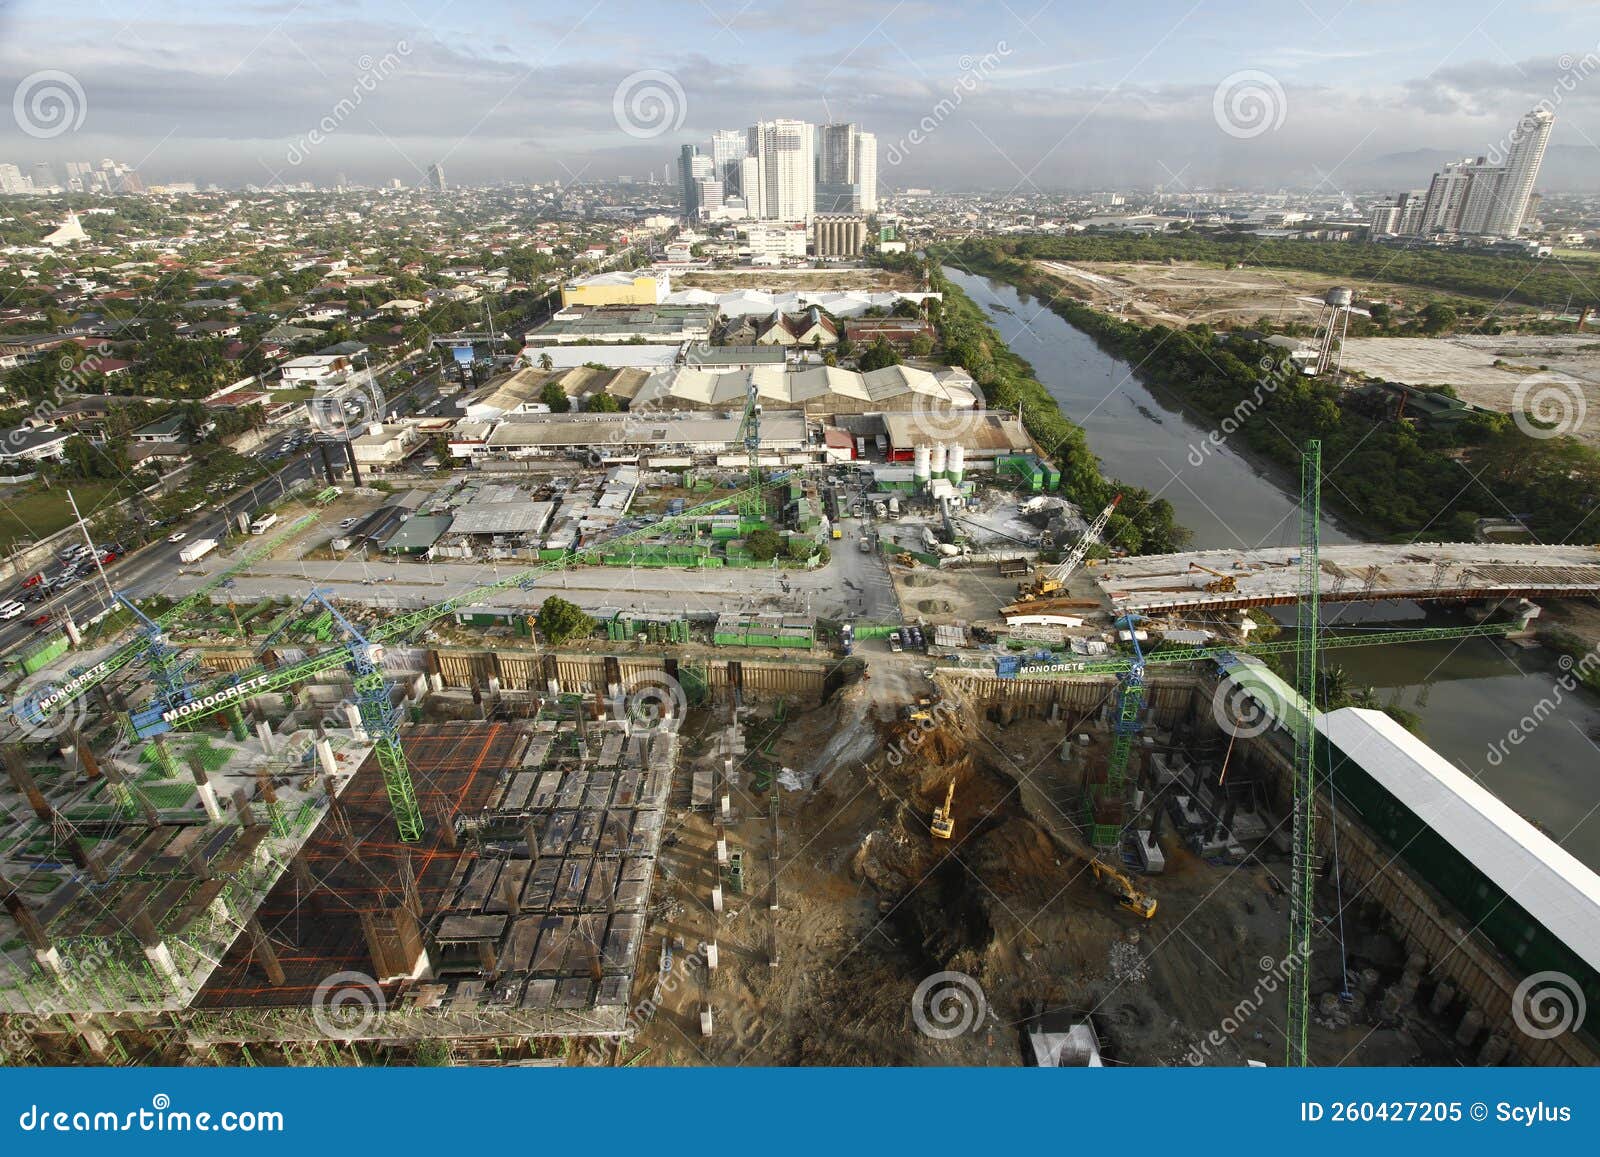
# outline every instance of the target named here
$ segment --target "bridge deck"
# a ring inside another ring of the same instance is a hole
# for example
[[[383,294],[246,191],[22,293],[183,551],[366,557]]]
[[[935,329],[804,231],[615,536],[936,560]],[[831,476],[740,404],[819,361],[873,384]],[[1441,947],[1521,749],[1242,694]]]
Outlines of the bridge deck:
[[[1326,546],[1321,551],[1321,594],[1324,601],[1471,599],[1503,597],[1579,597],[1600,594],[1600,549],[1592,546],[1549,546],[1514,544],[1448,543],[1436,544]],[[1148,613],[1229,609],[1292,603],[1298,599],[1299,547],[1271,547],[1253,551],[1207,551],[1114,560],[1100,566],[1095,582],[1118,610]]]

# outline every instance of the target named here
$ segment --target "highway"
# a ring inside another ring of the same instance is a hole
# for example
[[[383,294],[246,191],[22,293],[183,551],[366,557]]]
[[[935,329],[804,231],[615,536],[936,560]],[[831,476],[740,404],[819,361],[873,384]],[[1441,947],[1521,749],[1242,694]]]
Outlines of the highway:
[[[280,498],[297,482],[321,470],[320,454],[313,444],[283,463],[278,472],[229,497],[223,504],[196,514],[189,522],[171,529],[184,531],[187,541],[209,537],[220,538],[231,519]],[[196,584],[179,575],[181,544],[172,544],[161,538],[104,568],[112,588],[147,596],[183,590]],[[27,603],[25,615],[0,627],[0,652],[6,652],[46,630],[31,624],[40,614],[69,611],[79,623],[105,609],[108,599],[98,573],[92,571],[73,586],[40,603]]]

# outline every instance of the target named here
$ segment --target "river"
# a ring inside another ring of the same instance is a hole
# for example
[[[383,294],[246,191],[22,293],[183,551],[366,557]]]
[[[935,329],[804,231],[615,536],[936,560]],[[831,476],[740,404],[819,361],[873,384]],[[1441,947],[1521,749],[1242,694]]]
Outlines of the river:
[[[1417,713],[1423,738],[1449,760],[1562,843],[1574,856],[1600,871],[1600,749],[1589,736],[1600,736],[1600,696],[1567,687],[1553,653],[1492,640],[1471,639],[1328,653],[1356,686],[1372,687],[1380,700]],[[1027,359],[1066,415],[1083,427],[1108,476],[1139,485],[1172,502],[1178,521],[1193,533],[1193,548],[1247,549],[1298,542],[1298,479],[1272,465],[1255,462],[1237,452],[1203,419],[1139,382],[1128,363],[1102,351],[1089,336],[1009,285],[948,268],[943,272],[982,308],[1014,352]],[[1408,625],[1453,625],[1465,621],[1449,610],[1425,610],[1416,604],[1329,606],[1329,620],[1403,621]],[[1362,541],[1359,530],[1325,517],[1322,527],[1323,543]],[[1537,709],[1543,720],[1524,730],[1522,720]]]

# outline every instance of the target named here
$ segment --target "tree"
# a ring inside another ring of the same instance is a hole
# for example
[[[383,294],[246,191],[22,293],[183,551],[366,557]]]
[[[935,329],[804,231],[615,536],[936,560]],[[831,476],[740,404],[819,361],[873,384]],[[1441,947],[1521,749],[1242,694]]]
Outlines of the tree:
[[[554,413],[564,413],[571,410],[571,400],[558,382],[552,381],[545,384],[540,395],[540,401],[549,407],[550,411]]]
[[[604,390],[588,398],[587,409],[592,412],[601,413],[614,413],[620,410],[620,404],[616,398]]]
[[[544,352],[539,355],[538,361],[539,367],[542,371],[548,372],[553,369],[553,360],[551,356],[548,352]]]
[[[574,604],[558,596],[550,596],[541,605],[536,617],[536,624],[540,632],[551,645],[561,645],[573,639],[586,637],[595,630],[595,621]]]
[[[934,347],[932,339],[926,334],[919,334],[911,340],[909,347],[910,352],[914,357],[925,358],[932,354]]]
[[[1449,306],[1438,302],[1429,304],[1421,313],[1422,331],[1428,334],[1437,334],[1449,330],[1456,324],[1458,317],[1456,310]]]
[[[861,355],[858,361],[859,370],[866,372],[902,363],[902,358],[898,351],[884,339],[880,337]]]
[[[760,561],[769,561],[775,558],[785,547],[783,536],[770,528],[760,528],[750,533],[746,539],[746,547],[752,557]]]
[[[432,439],[431,450],[437,464],[442,467],[447,468],[454,466],[454,456],[451,450],[448,437],[444,435],[437,435]]]

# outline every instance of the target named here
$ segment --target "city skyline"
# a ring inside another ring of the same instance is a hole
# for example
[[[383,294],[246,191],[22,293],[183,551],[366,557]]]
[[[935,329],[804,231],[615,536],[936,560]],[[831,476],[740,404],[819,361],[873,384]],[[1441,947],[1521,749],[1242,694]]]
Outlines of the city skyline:
[[[1476,157],[1493,143],[1505,122],[1552,96],[1563,105],[1546,170],[1563,188],[1600,185],[1583,125],[1597,108],[1595,94],[1562,78],[1587,75],[1590,55],[1550,52],[1552,43],[1588,47],[1575,12],[1551,5],[1536,36],[1486,3],[1451,12],[1455,21],[1481,24],[1454,49],[1426,54],[1406,37],[1425,28],[1424,11],[1397,13],[1381,38],[1358,21],[1328,17],[1312,49],[1282,48],[1278,36],[1213,11],[1161,4],[1140,13],[1019,15],[996,3],[951,13],[923,3],[823,4],[819,29],[794,32],[791,45],[765,24],[778,10],[764,3],[739,14],[612,5],[624,23],[511,12],[491,3],[465,3],[434,23],[400,23],[355,0],[332,19],[279,5],[235,6],[184,24],[144,20],[122,0],[108,0],[109,28],[136,27],[122,38],[55,27],[37,0],[22,0],[0,11],[0,84],[8,91],[63,62],[83,99],[82,123],[55,136],[0,132],[0,154],[23,168],[86,156],[123,155],[152,182],[331,184],[340,172],[364,184],[425,184],[428,164],[443,162],[459,184],[561,179],[564,183],[659,171],[661,155],[724,128],[782,115],[814,123],[872,123],[880,137],[880,187],[1033,188],[1364,185],[1395,181],[1408,152]],[[644,135],[620,127],[615,103],[624,84],[642,73],[665,76],[670,117]],[[1219,130],[1214,107],[1241,73],[1240,99],[1267,101],[1266,130],[1242,135]]]

